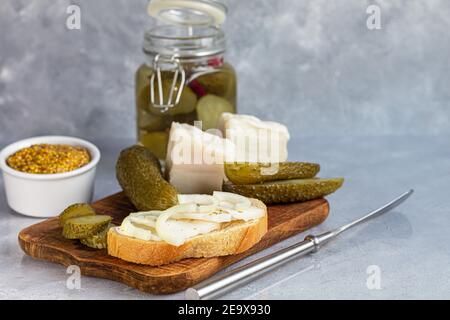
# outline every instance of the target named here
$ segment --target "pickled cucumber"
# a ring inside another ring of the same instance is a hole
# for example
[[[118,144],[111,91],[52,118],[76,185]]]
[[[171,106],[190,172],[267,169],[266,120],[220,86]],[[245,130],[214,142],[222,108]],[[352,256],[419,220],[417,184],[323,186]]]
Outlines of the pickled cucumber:
[[[197,113],[198,119],[202,121],[202,129],[205,131],[213,128],[217,128],[218,123],[222,113],[227,112],[234,112],[234,108],[232,104],[225,99],[212,94],[207,94],[201,98],[198,102],[197,107]]]
[[[137,110],[142,110],[150,112],[150,88],[149,84],[144,86],[136,93],[136,102]]]
[[[137,209],[141,211],[156,210],[164,210],[177,204],[177,190],[163,178],[159,161],[149,150],[144,147],[138,146],[133,146],[122,151],[116,165],[116,175],[119,183],[127,196]]]
[[[149,88],[150,81],[150,77],[151,77],[153,73],[153,69],[147,65],[143,64],[138,70],[136,73],[136,98],[140,93],[144,92],[148,93],[150,98],[150,86]],[[143,92],[144,87],[148,88],[144,91]]]
[[[236,193],[244,196],[258,199],[262,201],[266,204],[284,203],[299,202],[311,200],[323,197],[334,192],[342,186],[344,179],[340,178],[335,178],[333,179],[300,179],[284,180],[272,182],[267,182],[260,184],[254,184],[238,185],[228,182],[224,183],[223,188],[224,191]]]
[[[156,115],[167,114],[172,116],[180,114],[185,114],[189,113],[194,112],[196,107],[197,101],[197,95],[187,86],[182,87],[182,91],[179,103],[173,107],[169,108],[165,113],[163,109],[155,107],[149,103],[150,111]],[[156,81],[154,86],[155,98],[155,104],[166,104],[169,100],[169,96],[172,85],[173,78],[173,74],[170,74],[170,79],[169,76],[163,76],[162,83],[163,99],[164,100],[160,101],[159,93]],[[179,85],[177,85],[173,93],[172,101],[175,102],[179,89]],[[149,95],[150,98],[150,92]]]
[[[78,217],[96,215],[96,213],[94,209],[88,204],[82,203],[78,203],[80,204],[74,204],[66,208],[59,216],[59,225],[63,227],[67,220]]]
[[[234,69],[229,64],[225,63],[221,69],[218,69],[218,72],[209,73],[199,77],[195,79],[201,87],[208,93],[224,97],[229,98],[235,99],[236,93],[236,78]]]
[[[165,159],[166,155],[169,136],[168,132],[151,132],[149,133],[141,134],[139,139],[142,144],[147,148],[156,156],[160,159]]]
[[[110,223],[99,232],[89,237],[81,239],[80,240],[81,243],[89,247],[96,249],[103,249],[107,248],[107,234],[110,228],[115,227],[115,225],[111,223]]]
[[[109,224],[112,219],[110,216],[104,215],[96,215],[94,216],[85,216],[68,219],[65,223],[63,227],[63,236],[68,239],[81,239],[89,237],[94,235],[102,230]]]
[[[312,178],[320,171],[320,164],[297,162],[284,162],[282,163],[225,163],[225,172],[228,179],[235,184],[251,184],[272,181],[290,179],[303,179]]]
[[[143,109],[138,109],[137,119],[138,129],[143,130],[148,132],[157,131],[162,131],[166,129],[166,128],[170,126],[170,123],[166,117],[155,115]]]

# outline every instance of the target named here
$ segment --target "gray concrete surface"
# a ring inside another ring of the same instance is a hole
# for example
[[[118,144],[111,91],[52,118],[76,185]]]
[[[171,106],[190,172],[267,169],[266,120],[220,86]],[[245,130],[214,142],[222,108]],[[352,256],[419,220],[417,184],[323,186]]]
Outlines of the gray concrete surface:
[[[239,110],[286,123],[291,131],[304,135],[318,135],[440,134],[450,134],[449,100],[450,54],[450,2],[446,0],[415,1],[401,0],[362,1],[358,0],[278,0],[229,0],[229,15],[225,27],[229,41],[228,59],[235,65],[239,78]],[[145,11],[147,0],[92,0],[2,0],[0,6],[0,138],[10,141],[40,134],[56,134],[80,135],[90,138],[129,138],[135,135],[133,84],[135,71],[144,59],[141,49],[143,31],[153,25]],[[69,4],[78,4],[81,8],[81,30],[66,30],[66,9]],[[366,9],[371,4],[377,4],[381,11],[381,29],[370,31],[366,25]]]
[[[295,136],[290,143],[290,160],[315,161],[322,165],[321,177],[344,176],[346,180],[343,188],[328,198],[331,206],[330,216],[324,223],[308,232],[321,232],[344,223],[382,205],[410,188],[415,188],[415,193],[410,199],[395,210],[342,236],[315,255],[302,258],[280,267],[263,277],[230,293],[223,298],[248,299],[413,299],[450,298],[450,214],[450,200],[448,186],[450,179],[450,159],[449,136],[397,136],[348,138],[314,137]],[[6,205],[2,185],[0,189],[0,299],[164,299],[183,298],[183,294],[164,296],[155,296],[141,293],[124,285],[107,280],[87,277],[81,277],[81,290],[69,290],[66,286],[68,275],[64,267],[36,260],[24,255],[17,244],[17,234],[22,228],[40,221],[18,215],[10,211]],[[95,197],[98,199],[119,190],[114,177],[114,163],[119,150],[133,142],[127,139],[113,140],[94,140],[104,154],[98,172]],[[370,278],[370,265],[379,268],[381,288],[369,290],[366,283]],[[247,259],[249,261],[303,239],[303,233]]]

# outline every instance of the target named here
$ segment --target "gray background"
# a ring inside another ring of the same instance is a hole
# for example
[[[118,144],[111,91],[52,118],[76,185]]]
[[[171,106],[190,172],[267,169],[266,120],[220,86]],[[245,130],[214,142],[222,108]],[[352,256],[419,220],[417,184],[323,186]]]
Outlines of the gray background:
[[[306,136],[337,135],[450,134],[449,84],[450,76],[450,2],[446,0],[382,1],[340,0],[284,0],[274,1],[252,0],[229,0],[229,17],[225,26],[229,41],[228,59],[236,66],[239,78],[239,112],[254,114],[286,123],[292,133]],[[141,49],[143,31],[153,24],[146,14],[146,0],[121,1],[99,0],[94,1],[38,0],[1,0],[0,8],[0,140],[7,142],[39,134],[68,134],[93,139],[133,138],[135,133],[133,84],[135,71],[144,59]],[[81,5],[82,21],[81,30],[66,30],[66,7],[72,3]],[[371,31],[366,28],[366,7],[374,2],[381,7],[382,29]]]

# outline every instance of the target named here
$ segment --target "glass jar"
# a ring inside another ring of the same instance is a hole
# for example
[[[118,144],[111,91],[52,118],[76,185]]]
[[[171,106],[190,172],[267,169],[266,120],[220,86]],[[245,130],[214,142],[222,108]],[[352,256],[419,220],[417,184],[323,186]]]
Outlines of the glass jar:
[[[182,8],[176,8],[170,7],[170,15],[166,6],[172,1],[153,0],[149,6],[149,13],[165,21],[171,21],[172,25],[163,25],[145,32],[144,49],[147,58],[145,63],[140,66],[136,74],[136,91],[137,127],[139,143],[150,149],[159,159],[165,159],[171,123],[176,122],[194,124],[194,121],[201,121],[202,129],[206,130],[217,127],[219,118],[223,112],[236,112],[236,96],[237,92],[236,75],[232,66],[224,60],[225,46],[225,36],[221,29],[213,25],[218,25],[221,16],[216,13],[221,12],[225,15],[226,10],[224,6],[213,1],[200,1],[204,4],[209,2],[215,12],[211,8],[200,7],[205,11],[200,12],[197,7],[193,8],[199,1],[185,0],[186,6]],[[157,5],[157,10],[151,8],[152,4]]]

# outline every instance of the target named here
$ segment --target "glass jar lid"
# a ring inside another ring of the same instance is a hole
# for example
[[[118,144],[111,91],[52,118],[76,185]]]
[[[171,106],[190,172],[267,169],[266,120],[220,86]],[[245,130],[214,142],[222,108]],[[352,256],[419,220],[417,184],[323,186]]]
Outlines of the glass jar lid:
[[[227,7],[219,1],[213,0],[151,0],[148,6],[148,11],[149,15],[167,24],[151,29],[145,33],[144,42],[144,52],[153,55],[164,55],[184,59],[191,59],[219,54],[224,52],[226,48],[225,36],[219,26],[225,21],[227,11]]]
[[[214,0],[151,0],[148,6],[148,14],[157,19],[173,25],[194,26],[220,26],[225,20],[227,12],[227,7],[221,2]]]
[[[197,58],[215,55],[225,52],[226,48],[226,42],[224,34],[221,30],[214,27],[201,26],[188,28],[174,25],[167,25],[154,28],[146,32],[144,38],[144,44],[143,48],[145,53],[153,55],[158,54],[168,56],[172,56],[183,59]]]

